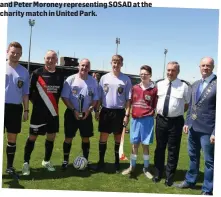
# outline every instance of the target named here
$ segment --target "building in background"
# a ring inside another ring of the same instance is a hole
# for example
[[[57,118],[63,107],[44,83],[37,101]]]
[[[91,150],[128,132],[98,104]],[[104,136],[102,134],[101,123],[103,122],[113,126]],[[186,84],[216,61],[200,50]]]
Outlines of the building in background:
[[[78,58],[64,57],[60,57],[60,65],[57,66],[57,70],[58,68],[64,75],[66,79],[69,76],[78,72],[78,64],[79,66]],[[40,63],[30,62],[30,68],[29,72],[31,73],[36,69],[43,66],[45,65],[42,63]],[[140,82],[140,78],[139,75],[126,74],[130,77],[130,78],[132,82],[133,86],[134,85]],[[110,71],[92,70],[88,73],[91,75],[93,74],[91,73],[99,73],[100,75],[100,77],[109,72]],[[28,62],[24,61],[20,61],[19,63],[26,68],[28,67]]]

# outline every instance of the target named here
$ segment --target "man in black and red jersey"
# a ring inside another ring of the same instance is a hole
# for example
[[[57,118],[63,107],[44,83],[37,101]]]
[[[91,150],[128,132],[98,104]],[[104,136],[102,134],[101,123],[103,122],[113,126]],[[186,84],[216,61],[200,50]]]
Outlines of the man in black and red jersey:
[[[26,142],[24,153],[24,162],[22,172],[23,175],[29,175],[30,173],[29,161],[38,135],[46,135],[45,146],[45,156],[41,166],[45,167],[49,171],[56,171],[50,160],[52,154],[56,133],[59,132],[59,127],[58,104],[61,92],[63,85],[64,78],[62,74],[56,67],[57,59],[58,61],[57,54],[53,50],[49,50],[46,54],[44,59],[45,61],[45,66],[38,69],[33,72],[31,76],[30,89],[30,100],[33,104],[33,108],[31,117],[30,124],[29,136]]]

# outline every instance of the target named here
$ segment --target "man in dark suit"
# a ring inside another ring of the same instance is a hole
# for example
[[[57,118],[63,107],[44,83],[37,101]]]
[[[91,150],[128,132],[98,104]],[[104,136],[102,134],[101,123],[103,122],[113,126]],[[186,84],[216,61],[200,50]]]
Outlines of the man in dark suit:
[[[203,78],[195,82],[192,86],[192,94],[187,115],[186,121],[183,129],[184,133],[188,133],[188,153],[190,158],[190,162],[189,169],[186,174],[185,179],[182,183],[175,186],[181,188],[191,188],[195,185],[197,180],[197,176],[199,172],[200,156],[200,149],[202,148],[204,156],[205,165],[204,176],[204,181],[202,187],[202,195],[212,195],[213,191],[213,182],[214,160],[215,127],[216,107],[216,97],[217,77],[213,74],[214,64],[214,60],[209,57],[205,57],[201,59],[200,66],[200,71]]]

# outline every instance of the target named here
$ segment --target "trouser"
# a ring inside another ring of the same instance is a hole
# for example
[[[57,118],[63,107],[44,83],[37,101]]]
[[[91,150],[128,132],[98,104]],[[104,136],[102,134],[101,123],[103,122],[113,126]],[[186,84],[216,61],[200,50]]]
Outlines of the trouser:
[[[156,176],[162,177],[164,169],[165,157],[165,152],[167,145],[168,147],[168,155],[166,169],[166,179],[169,180],[173,180],[177,166],[179,157],[180,145],[182,134],[182,129],[184,124],[184,120],[183,116],[181,116],[170,118],[166,118],[160,115],[157,115],[156,120],[156,142],[157,142],[155,151],[154,160],[155,167],[156,171]]]
[[[185,181],[194,185],[195,185],[197,181],[197,177],[199,173],[200,157],[200,152],[201,148],[202,148],[204,156],[204,160],[205,164],[204,169],[204,181],[202,187],[202,191],[209,192],[213,192],[213,181],[214,161],[214,144],[210,144],[210,135],[205,133],[193,131],[192,127],[189,131],[188,138],[188,151],[190,159],[189,170],[187,171],[185,179],[187,180]]]

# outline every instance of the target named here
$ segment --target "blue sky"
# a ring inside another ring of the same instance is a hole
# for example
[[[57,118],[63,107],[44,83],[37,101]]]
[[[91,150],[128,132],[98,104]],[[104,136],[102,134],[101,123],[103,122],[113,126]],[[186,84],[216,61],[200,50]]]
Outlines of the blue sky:
[[[33,30],[31,56],[31,61],[43,63],[44,54],[48,49],[59,50],[59,56],[67,56],[80,58],[90,58],[92,65],[92,69],[105,70],[110,70],[110,64],[111,56],[116,53],[116,47],[115,41],[118,36],[121,42],[118,51],[124,58],[124,66],[121,71],[132,74],[138,74],[140,66],[146,64],[151,66],[153,70],[153,80],[162,78],[164,62],[164,48],[168,49],[166,62],[175,60],[180,63],[181,69],[180,78],[190,81],[200,78],[199,67],[198,67],[200,59],[205,56],[212,56],[217,64],[218,48],[218,20],[219,10],[197,9],[171,8],[114,8],[102,9],[94,9],[98,16],[96,17],[59,17],[9,17],[8,22],[8,43],[12,41],[19,41],[23,46],[23,53],[22,60],[27,61],[28,57],[30,29],[28,22],[29,18],[37,20]],[[18,9],[21,11],[35,11],[38,9],[30,8],[28,9]],[[78,9],[73,9],[70,11],[75,11]],[[48,11],[45,7],[43,10]],[[50,9],[51,11],[57,9]]]

